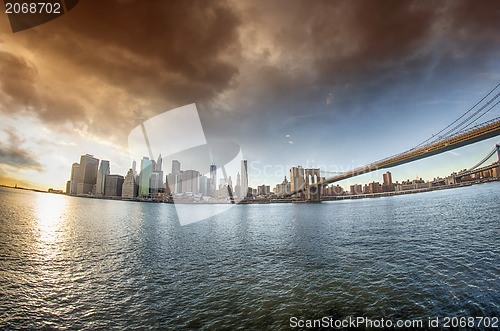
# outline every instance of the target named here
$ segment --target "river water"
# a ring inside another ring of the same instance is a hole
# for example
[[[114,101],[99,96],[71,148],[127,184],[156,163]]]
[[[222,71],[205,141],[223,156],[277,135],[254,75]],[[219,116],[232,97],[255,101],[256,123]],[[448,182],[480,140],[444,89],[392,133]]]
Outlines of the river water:
[[[0,188],[0,328],[117,329],[131,328],[199,329],[286,329],[290,327],[290,318],[317,319],[326,316],[337,319],[362,316],[374,319],[427,319],[433,317],[500,317],[500,182],[410,195],[312,204],[238,205],[225,212],[201,222],[180,227],[173,205],[90,199],[4,188]]]

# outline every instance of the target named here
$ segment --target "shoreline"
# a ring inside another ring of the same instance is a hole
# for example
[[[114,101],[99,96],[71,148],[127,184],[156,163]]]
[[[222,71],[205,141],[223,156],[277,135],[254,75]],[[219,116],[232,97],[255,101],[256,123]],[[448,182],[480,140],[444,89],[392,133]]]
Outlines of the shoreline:
[[[302,203],[309,204],[320,203],[324,201],[354,200],[385,197],[420,193],[440,190],[444,190],[456,188],[465,187],[486,183],[499,182],[500,178],[493,177],[486,178],[447,185],[443,185],[425,188],[399,191],[394,191],[377,193],[359,194],[356,195],[346,194],[331,196],[321,196],[321,202],[309,202],[302,198],[270,198],[243,200],[236,202],[229,202],[225,203],[221,202],[175,202],[171,199],[164,200],[152,199],[125,198],[119,197],[101,197],[86,195],[73,195],[62,193],[51,192],[34,189],[19,187],[13,187],[5,185],[0,185],[0,187],[4,187],[13,189],[26,190],[36,192],[63,195],[71,197],[96,199],[105,200],[138,202],[155,203],[179,204],[194,205],[226,205],[233,204],[237,205],[256,204],[271,204],[294,203]]]
[[[328,201],[347,200],[356,199],[375,198],[400,195],[415,194],[439,190],[444,190],[456,188],[465,187],[487,183],[498,182],[500,181],[500,178],[484,178],[486,179],[481,179],[448,185],[444,185],[426,188],[408,190],[377,193],[368,194],[350,195],[326,196],[322,197],[322,201]]]

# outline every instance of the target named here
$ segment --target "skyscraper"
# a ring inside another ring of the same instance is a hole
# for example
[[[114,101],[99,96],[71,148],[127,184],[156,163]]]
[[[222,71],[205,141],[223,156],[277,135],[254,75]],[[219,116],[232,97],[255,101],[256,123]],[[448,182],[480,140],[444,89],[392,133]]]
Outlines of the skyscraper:
[[[81,156],[80,163],[78,179],[77,190],[77,194],[91,194],[93,186],[96,184],[99,161],[91,155],[87,154]]]
[[[198,186],[200,173],[198,171],[194,170],[186,170],[182,172],[182,192],[185,193],[185,192],[198,193]]]
[[[134,159],[132,163],[132,168],[131,168],[133,172],[134,175],[138,174],[137,173],[136,165],[136,161]]]
[[[210,170],[211,188],[211,192],[215,192],[215,191],[217,188],[217,167],[216,165],[212,163],[210,166]]]
[[[105,182],[106,176],[110,174],[110,170],[109,161],[105,160],[101,160],[100,166],[98,171],[96,185],[96,196],[103,196],[105,193]]]
[[[300,166],[296,166],[298,167],[292,167],[290,171],[290,175],[291,189],[293,191],[302,190],[305,186],[304,169]]]
[[[158,171],[152,171],[150,179],[150,190],[151,196],[155,197],[158,195],[159,189],[160,188],[159,185],[160,178],[159,173]]]
[[[106,176],[105,185],[105,191],[104,195],[106,196],[113,197],[121,197],[122,195],[122,189],[124,181],[124,177],[120,175],[108,175]]]
[[[177,160],[173,160],[172,163],[172,169],[170,174],[166,176],[166,186],[168,192],[173,193],[179,193],[183,192],[182,187],[182,176],[181,169],[180,171],[181,166],[180,162]],[[162,180],[163,178],[163,173],[162,175]]]
[[[171,173],[175,175],[178,175],[180,172],[181,165],[179,161],[177,160],[173,160],[172,163],[172,169]]]
[[[225,178],[223,177],[222,176],[219,180],[219,185],[218,189],[220,189],[224,188],[227,184],[227,182]]]
[[[244,198],[245,198],[247,194],[246,193],[248,190],[248,181],[247,164],[247,160],[241,160],[241,186],[240,190],[245,194],[241,196]]]
[[[133,198],[137,196],[138,194],[138,187],[134,172],[135,172],[131,167],[128,172],[124,180],[122,191],[122,197],[129,198]]]
[[[237,174],[236,184],[234,190],[234,195],[240,197],[242,196],[241,191],[241,179],[239,171]]]
[[[80,164],[78,163],[73,163],[71,172],[70,183],[70,194],[77,194],[77,187],[79,174],[79,170]]]
[[[150,189],[150,182],[152,171],[152,166],[153,162],[147,157],[144,157],[141,161],[141,171],[139,177],[139,189],[138,196],[141,197],[149,197]]]
[[[281,184],[277,184],[276,187],[276,194],[279,196],[284,196],[290,193],[291,193],[291,184],[287,179],[285,175],[283,182]]]
[[[389,171],[384,174],[383,175],[383,184],[384,186],[388,186],[392,184],[392,177],[390,172]]]
[[[152,179],[152,182],[151,187],[154,187],[158,192],[158,189],[161,189],[165,187],[163,182],[164,174],[162,170],[162,160],[161,153],[158,158],[156,163],[155,168],[153,171],[153,175],[155,178],[155,180]]]
[[[175,193],[176,191],[176,176],[170,173],[166,177],[166,193],[168,194]]]
[[[204,196],[207,196],[208,194],[208,184],[209,180],[208,179],[205,175],[201,175],[200,177],[199,175],[199,180],[198,187],[199,185],[198,192]]]
[[[161,169],[163,162],[162,157],[161,159],[161,155],[162,154],[158,155],[158,160],[156,162],[156,169],[154,170],[158,171],[162,171]]]
[[[388,171],[384,174],[383,175],[383,181],[382,190],[383,192],[387,192],[394,191],[395,187],[395,186],[392,182],[392,176],[390,172]]]

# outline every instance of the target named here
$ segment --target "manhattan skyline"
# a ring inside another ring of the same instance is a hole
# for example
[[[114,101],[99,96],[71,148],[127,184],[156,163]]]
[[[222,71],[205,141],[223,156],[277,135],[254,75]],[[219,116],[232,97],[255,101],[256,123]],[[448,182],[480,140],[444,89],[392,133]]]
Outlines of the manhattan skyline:
[[[89,151],[110,161],[114,173],[126,174],[131,163],[127,150],[127,134],[144,120],[173,108],[196,102],[207,140],[225,139],[237,143],[248,162],[249,186],[255,187],[263,183],[274,185],[282,181],[284,173],[292,166],[317,167],[324,165],[331,171],[342,171],[377,160],[413,147],[439,131],[466,111],[500,81],[499,2],[486,0],[479,6],[473,1],[447,1],[435,3],[381,1],[377,2],[266,2],[164,3],[155,8],[161,17],[151,17],[150,4],[87,1],[81,3],[63,17],[29,30],[12,34],[6,15],[0,15],[0,139],[0,184],[18,184],[41,189],[52,187],[63,189],[70,174],[69,165]],[[491,139],[394,169],[395,180],[419,177],[427,179],[475,164],[499,139]],[[353,181],[368,182],[381,176],[381,171]],[[273,171],[264,175],[266,165]]]

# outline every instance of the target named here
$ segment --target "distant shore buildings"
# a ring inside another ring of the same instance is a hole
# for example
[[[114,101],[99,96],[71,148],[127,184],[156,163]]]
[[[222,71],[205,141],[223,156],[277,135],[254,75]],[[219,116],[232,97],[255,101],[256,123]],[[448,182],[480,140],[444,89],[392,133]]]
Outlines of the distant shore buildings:
[[[206,175],[197,170],[192,169],[182,170],[180,160],[172,160],[170,172],[165,175],[163,168],[164,161],[160,154],[156,161],[144,156],[140,163],[139,173],[136,169],[136,160],[125,176],[111,173],[110,161],[100,160],[89,154],[80,156],[80,163],[72,163],[70,177],[67,182],[65,193],[71,195],[134,199],[159,200],[164,201],[175,198],[207,202],[211,200],[239,201],[243,199],[305,199],[308,186],[323,182],[326,177],[320,177],[320,169],[305,169],[300,166],[290,168],[290,181],[285,175],[282,182],[271,189],[270,185],[263,184],[254,188],[248,186],[248,167],[247,160],[241,160],[240,171],[236,173],[236,178],[224,175],[218,176],[218,167],[214,164],[209,165],[209,170]],[[455,172],[444,178],[435,178],[431,181],[425,181],[421,178],[399,182],[393,182],[392,174],[388,171],[382,175],[382,184],[375,181],[364,184],[354,184],[345,189],[339,185],[317,185],[321,196],[330,197],[372,195],[430,189],[442,186],[450,186],[466,182],[488,179],[500,179],[500,162],[495,162],[490,165],[471,171],[463,170]]]
[[[236,183],[233,187],[231,176],[227,178],[221,177],[221,184],[217,186],[217,168],[216,164],[211,164],[208,177],[195,169],[182,170],[180,161],[172,160],[171,172],[164,176],[163,160],[160,154],[156,161],[144,156],[140,163],[140,171],[136,172],[136,161],[134,160],[125,177],[117,174],[110,174],[110,161],[97,159],[93,155],[87,154],[81,156],[80,163],[73,163],[70,178],[66,186],[66,194],[102,197],[117,197],[129,199],[146,199],[165,200],[172,196],[205,197],[223,198],[228,196],[232,198],[237,197],[241,199],[251,195],[253,190],[248,185],[247,160],[241,160],[241,175],[238,171]],[[269,190],[265,191],[269,195]]]

